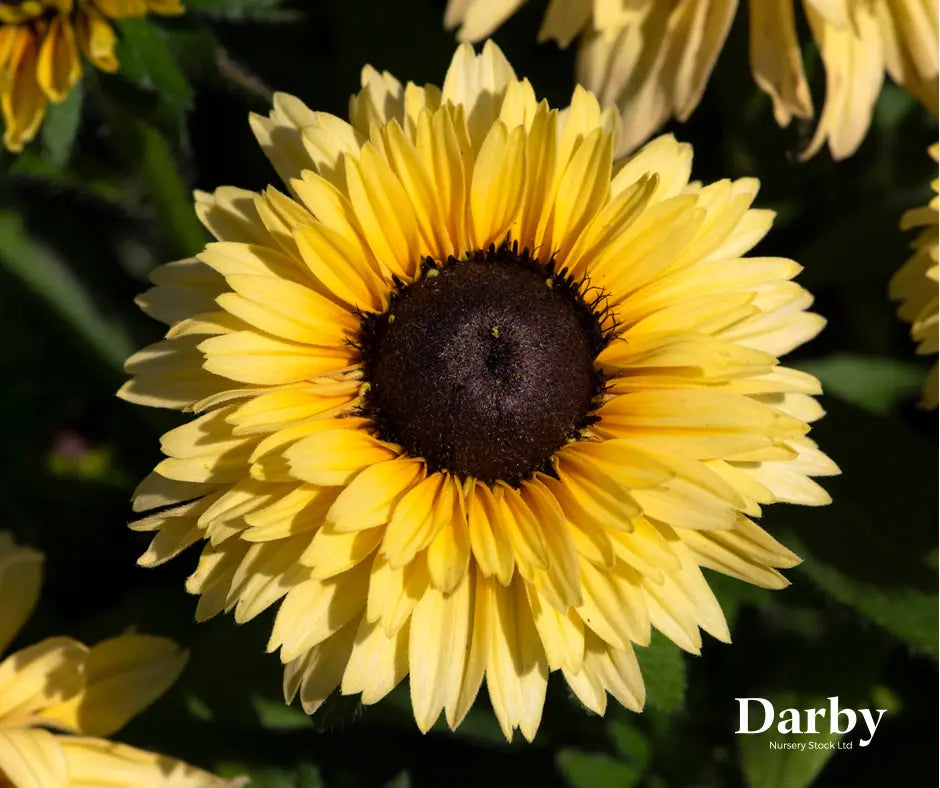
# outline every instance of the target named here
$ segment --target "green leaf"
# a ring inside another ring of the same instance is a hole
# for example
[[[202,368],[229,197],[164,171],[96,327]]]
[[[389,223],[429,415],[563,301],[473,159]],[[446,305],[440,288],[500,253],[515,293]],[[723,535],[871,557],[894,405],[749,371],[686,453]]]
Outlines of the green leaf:
[[[805,788],[811,784],[835,752],[830,746],[836,747],[842,739],[841,735],[829,732],[828,726],[824,726],[822,732],[815,734],[782,734],[777,731],[776,724],[772,724],[766,732],[754,734],[738,734],[738,742],[740,765],[748,788]],[[783,696],[774,699],[774,708],[826,708],[826,700],[818,698]],[[779,747],[795,746],[795,749],[775,749]]]
[[[860,614],[882,627],[917,650],[934,656],[938,654],[937,631],[938,596],[934,593],[907,587],[884,588],[872,583],[859,580],[814,557],[809,557],[800,568],[817,586],[840,602],[855,609]],[[790,539],[790,546],[805,558],[810,555],[809,549],[795,539]]]
[[[685,665],[679,648],[658,632],[654,630],[649,647],[639,647],[635,649],[646,687],[647,704],[662,711],[671,712],[678,710],[683,706],[686,686],[686,674]]]
[[[608,733],[616,749],[625,759],[639,770],[643,770],[649,765],[651,753],[648,739],[636,727],[617,720],[612,720],[608,726]]]
[[[186,7],[189,12],[204,13],[211,16],[236,20],[277,21],[288,21],[296,19],[299,14],[295,11],[283,9],[284,0],[187,0]]]
[[[629,788],[638,784],[641,776],[641,771],[635,767],[617,760],[609,755],[588,753],[571,750],[562,750],[556,758],[559,769],[573,788]]]
[[[63,167],[69,160],[81,119],[84,92],[83,84],[80,80],[69,92],[65,100],[57,104],[50,104],[43,123],[41,135],[42,146],[46,157],[57,167]]]
[[[190,191],[181,177],[175,160],[170,149],[162,135],[150,126],[137,121],[133,126],[137,133],[136,139],[137,149],[142,176],[148,187],[149,196],[163,224],[171,233],[180,255],[193,254],[204,246],[207,236],[195,213]]]
[[[843,474],[823,481],[833,500],[828,507],[790,507],[767,511],[765,519],[780,539],[804,559],[797,571],[809,577],[820,589],[921,652],[932,655],[938,654],[936,570],[931,561],[936,547],[937,497],[937,451],[935,442],[898,421],[881,417],[831,397],[825,400],[828,415],[814,426],[814,438],[840,466]],[[790,534],[776,533],[774,522],[789,525]]]
[[[237,763],[224,763],[215,768],[217,772],[226,777],[235,777],[246,774],[250,777],[249,788],[326,788],[326,784],[317,768],[310,764],[301,764],[296,771],[282,768],[270,767],[250,767]]]
[[[409,773],[407,771],[403,771],[394,778],[386,783],[385,784],[384,788],[411,788],[412,784]]]
[[[47,304],[63,320],[110,366],[119,370],[134,348],[134,343],[122,325],[110,319],[98,309],[93,295],[82,282],[52,250],[36,242],[29,236],[18,215],[0,210],[0,264]]]
[[[70,166],[60,166],[52,162],[50,156],[28,149],[18,155],[10,170],[11,174],[27,178],[39,180],[109,203],[120,205],[125,198],[124,190],[106,176],[91,175],[81,172]]]
[[[311,717],[301,709],[287,704],[281,699],[273,699],[254,694],[251,698],[251,703],[257,713],[259,722],[263,728],[271,730],[294,730],[314,727]]]
[[[180,69],[162,31],[146,18],[136,18],[116,21],[119,37],[117,52],[121,67],[120,72],[126,78],[146,88],[156,92],[172,103],[181,107],[188,107],[192,104],[193,92],[186,77]]]
[[[797,365],[800,369],[816,376],[820,381],[825,391],[875,414],[888,414],[901,402],[914,396],[922,386],[925,375],[923,367],[915,362],[879,356],[868,356],[847,353],[832,355]]]

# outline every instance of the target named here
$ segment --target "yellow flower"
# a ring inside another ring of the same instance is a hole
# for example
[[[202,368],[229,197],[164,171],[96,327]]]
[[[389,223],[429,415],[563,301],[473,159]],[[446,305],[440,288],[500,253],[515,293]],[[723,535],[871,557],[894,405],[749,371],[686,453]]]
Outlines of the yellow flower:
[[[140,16],[149,13],[176,15],[184,12],[181,0],[15,0],[0,3],[0,105],[5,125],[4,144],[10,151],[19,152],[37,133],[49,102],[60,103],[82,76],[82,55],[98,68],[110,72],[116,71],[119,65],[115,56],[116,35],[108,20]]]
[[[620,152],[631,151],[672,116],[685,122],[698,104],[738,9],[738,0],[581,0],[550,0],[538,39],[554,39],[563,47],[581,35],[576,80],[599,96],[602,103],[618,106],[624,124]],[[802,157],[813,156],[827,140],[833,157],[840,160],[854,153],[866,134],[885,71],[936,115],[938,110],[938,18],[935,0],[803,0],[803,9],[826,71],[826,99],[815,135]],[[758,86],[772,97],[775,120],[784,127],[795,117],[813,118],[813,103],[804,73],[794,10],[794,0],[750,0],[748,7],[751,69]],[[521,6],[525,0],[449,0],[445,17],[447,28],[459,27],[460,40],[476,41],[485,37]]]
[[[698,567],[706,566],[772,589],[787,585],[778,569],[799,560],[753,523],[764,503],[827,504],[828,495],[807,477],[837,470],[805,434],[819,414],[814,377],[778,366],[776,357],[817,334],[824,321],[805,310],[813,299],[790,279],[801,269],[789,259],[740,257],[770,229],[771,212],[749,209],[759,185],[752,179],[690,184],[691,149],[669,137],[658,138],[627,163],[611,165],[618,117],[580,87],[564,111],[542,103],[491,42],[476,56],[469,44],[458,48],[442,86],[406,84],[366,66],[347,122],[278,93],[270,117],[251,117],[253,131],[291,193],[225,188],[197,195],[196,211],[217,240],[196,257],[159,267],[139,304],[170,327],[165,339],[131,357],[121,397],[199,414],[162,438],[165,458],[134,494],[136,511],[156,510],[132,527],[157,533],[140,563],[153,566],[200,542],[203,554],[186,587],[199,596],[197,619],[232,609],[243,623],[282,599],[268,647],[285,662],[285,694],[313,712],[334,689],[376,703],[409,673],[415,721],[426,731],[444,710],[449,726],[459,725],[484,681],[506,737],[517,727],[531,740],[539,724],[548,673],[560,669],[583,704],[603,714],[608,692],[634,711],[643,708],[644,688],[632,646],[648,644],[652,625],[694,654],[702,647],[700,628],[727,642],[726,622]]]
[[[112,735],[169,688],[183,668],[187,656],[173,641],[148,635],[128,634],[105,640],[90,648],[69,637],[52,637],[13,653],[0,662],[0,785],[15,788],[96,788],[102,785],[156,788],[235,788],[241,781],[225,781],[183,762],[99,738]],[[8,533],[0,531],[0,652],[7,647],[35,606],[40,591],[43,555],[37,551],[16,545]]]
[[[935,178],[930,185],[936,194],[926,206],[909,210],[902,215],[901,230],[921,229],[911,246],[915,252],[895,274],[890,283],[889,292],[891,299],[901,301],[898,316],[911,324],[911,337],[917,344],[916,353],[936,356],[938,352],[938,283],[938,210],[940,203],[936,195],[940,182]],[[935,361],[924,386],[922,404],[926,408],[936,408],[938,404],[938,365]],[[940,147],[934,144],[928,151],[936,163]]]

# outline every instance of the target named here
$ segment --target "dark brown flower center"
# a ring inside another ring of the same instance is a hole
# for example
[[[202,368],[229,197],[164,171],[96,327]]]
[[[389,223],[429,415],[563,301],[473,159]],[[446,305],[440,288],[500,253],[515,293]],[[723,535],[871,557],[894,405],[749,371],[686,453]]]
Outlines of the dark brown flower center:
[[[423,457],[432,471],[444,469],[491,483],[499,479],[515,484],[539,470],[550,470],[550,457],[591,423],[592,403],[604,387],[593,361],[607,340],[594,306],[585,302],[582,286],[528,255],[504,246],[459,261],[452,258],[440,265],[427,261],[422,278],[398,289],[387,312],[363,317],[362,344],[369,387],[364,402],[364,412],[376,422],[380,438],[400,444],[412,456]]]

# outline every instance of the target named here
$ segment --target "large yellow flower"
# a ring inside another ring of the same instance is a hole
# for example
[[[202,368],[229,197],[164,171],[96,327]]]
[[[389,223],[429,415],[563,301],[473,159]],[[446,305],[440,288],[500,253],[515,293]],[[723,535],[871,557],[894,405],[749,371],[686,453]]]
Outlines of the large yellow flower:
[[[5,124],[4,145],[11,151],[19,152],[37,133],[49,102],[62,102],[81,77],[82,55],[98,68],[111,73],[120,66],[115,56],[116,35],[108,20],[142,16],[148,13],[175,15],[183,13],[182,0],[4,0],[0,5],[0,106]]]
[[[911,337],[917,344],[916,353],[936,357],[938,350],[938,310],[940,306],[938,299],[938,221],[940,202],[935,194],[926,206],[909,210],[904,213],[901,220],[901,230],[920,229],[919,233],[911,245],[914,252],[891,280],[889,292],[892,299],[901,301],[898,313],[901,318],[911,324]],[[936,408],[938,404],[938,365],[935,360],[924,387],[922,403],[925,408]],[[935,163],[940,153],[940,146],[934,144],[929,151]],[[940,189],[940,182],[936,178],[930,183],[935,193]]]
[[[69,637],[52,637],[13,653],[0,663],[0,785],[15,788],[99,788],[105,785],[120,788],[233,788],[243,781],[226,781],[180,761],[99,738],[112,735],[167,690],[179,675],[187,656],[173,641],[148,635],[128,634],[106,640],[90,648]],[[0,653],[7,647],[34,607],[40,591],[43,555],[37,551],[16,545],[8,533],[0,531]]]
[[[699,568],[703,565],[772,589],[787,585],[778,569],[799,560],[752,522],[766,503],[825,504],[829,496],[807,477],[836,471],[805,433],[818,415],[816,379],[777,365],[777,356],[817,334],[824,321],[805,311],[813,299],[790,279],[800,270],[790,259],[741,257],[770,229],[771,212],[751,209],[757,181],[690,184],[691,149],[668,136],[655,140],[629,162],[612,167],[618,117],[580,87],[562,112],[540,103],[493,44],[476,56],[469,44],[458,48],[442,87],[408,85],[366,66],[347,122],[279,93],[269,117],[251,117],[252,129],[291,193],[269,188],[260,194],[229,187],[197,196],[197,212],[216,238],[198,257],[159,267],[139,304],[170,327],[166,339],[131,357],[124,399],[199,414],[162,438],[166,457],[135,493],[135,510],[156,510],[133,527],[157,532],[141,563],[154,566],[200,541],[203,554],[187,588],[199,596],[198,619],[234,608],[236,621],[248,620],[282,598],[268,647],[285,662],[285,694],[312,712],[336,688],[374,704],[409,673],[414,716],[424,731],[444,712],[452,728],[466,715],[484,679],[503,731],[535,736],[549,672],[559,669],[584,705],[603,714],[607,692],[635,711],[643,708],[644,690],[633,647],[648,644],[652,625],[694,654],[702,647],[700,628],[727,642],[727,624]]]
[[[617,105],[623,121],[622,152],[631,151],[671,117],[685,121],[697,107],[738,8],[738,0],[550,0],[539,35],[540,40],[555,39],[563,47],[581,35],[577,72],[578,82],[597,94],[603,104]],[[936,0],[803,0],[803,9],[826,70],[826,99],[815,136],[803,156],[813,156],[827,140],[833,157],[840,160],[854,153],[866,134],[885,71],[936,115],[938,110],[938,21]],[[748,3],[751,69],[758,86],[772,97],[776,122],[785,127],[794,117],[813,118],[813,104],[804,73],[794,11],[794,0],[752,0]],[[470,41],[483,39],[521,6],[526,0],[449,0],[444,24],[459,28],[459,38]]]

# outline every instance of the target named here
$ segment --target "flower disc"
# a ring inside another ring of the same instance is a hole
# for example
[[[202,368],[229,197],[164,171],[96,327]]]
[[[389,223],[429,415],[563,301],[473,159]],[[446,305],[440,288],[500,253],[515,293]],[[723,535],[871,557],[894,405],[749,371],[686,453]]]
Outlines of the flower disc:
[[[587,426],[592,402],[602,387],[593,362],[604,341],[599,322],[573,285],[547,273],[545,265],[504,248],[460,262],[452,260],[442,268],[431,267],[422,278],[402,290],[384,315],[369,316],[365,328],[366,379],[369,385],[365,411],[377,424],[379,437],[401,445],[410,456],[424,458],[430,470],[446,469],[465,478],[472,477],[491,483],[500,479],[514,483],[549,468],[552,455]]]

